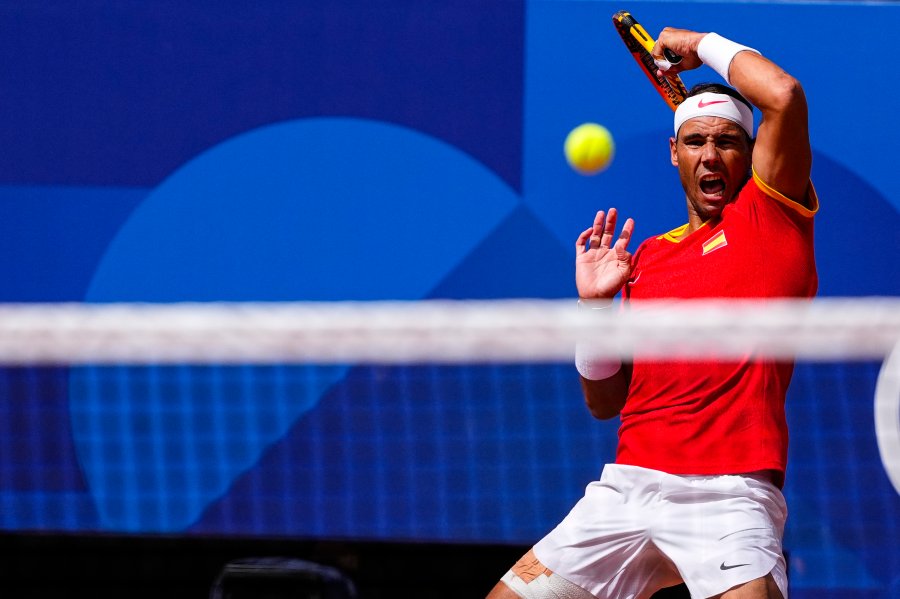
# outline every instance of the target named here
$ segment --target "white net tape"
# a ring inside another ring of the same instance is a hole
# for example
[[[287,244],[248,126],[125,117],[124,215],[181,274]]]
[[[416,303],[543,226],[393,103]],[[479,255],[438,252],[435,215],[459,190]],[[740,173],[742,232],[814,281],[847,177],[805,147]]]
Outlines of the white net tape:
[[[645,357],[735,357],[755,352],[773,357],[817,361],[883,359],[900,340],[900,297],[823,298],[812,301],[721,301],[644,302],[629,309],[577,310],[574,300],[421,301],[409,302],[94,304],[0,304],[0,364],[244,363],[405,363],[548,362],[572,360],[576,339],[590,337],[597,355],[630,357],[636,350]]]

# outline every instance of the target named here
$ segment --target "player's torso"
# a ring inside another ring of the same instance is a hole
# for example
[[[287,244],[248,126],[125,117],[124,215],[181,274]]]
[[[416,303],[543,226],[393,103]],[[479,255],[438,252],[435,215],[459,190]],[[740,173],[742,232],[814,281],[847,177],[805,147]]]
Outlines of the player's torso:
[[[784,420],[783,397],[791,376],[791,365],[758,362],[750,358],[727,363],[714,359],[704,362],[663,362],[635,357],[629,397],[623,411],[617,461],[677,473],[718,473],[768,469],[783,470],[786,451],[786,426]],[[640,311],[640,300],[664,299],[812,297],[817,283],[812,246],[812,220],[763,195],[751,182],[749,194],[727,208],[721,216],[686,236],[683,228],[644,242],[634,255],[632,273],[623,293],[629,311]],[[722,452],[723,442],[734,451]]]
[[[782,218],[780,222],[768,220],[766,225],[761,225],[754,214],[731,209],[726,211],[721,218],[705,224],[687,236],[680,228],[643,244],[636,255],[633,271],[624,291],[626,299],[691,298],[726,297],[731,298],[806,297],[814,295],[817,284],[815,266],[811,249],[812,234],[798,234],[795,228],[804,225]]]

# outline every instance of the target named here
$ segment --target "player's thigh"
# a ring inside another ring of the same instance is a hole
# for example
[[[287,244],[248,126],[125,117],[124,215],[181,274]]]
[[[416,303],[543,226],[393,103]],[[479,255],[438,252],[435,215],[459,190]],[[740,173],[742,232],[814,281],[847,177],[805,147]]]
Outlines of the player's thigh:
[[[762,578],[755,579],[731,589],[712,599],[784,599],[782,594],[771,573]]]
[[[488,597],[494,599],[518,597],[525,592],[530,590],[533,582],[541,577],[547,577],[553,573],[536,556],[533,549],[529,549],[512,567],[501,579]],[[514,591],[515,587],[519,592]],[[537,584],[532,588],[537,588]]]
[[[694,597],[718,597],[727,591],[740,589],[748,597],[764,596],[768,585],[753,581],[773,578],[777,586],[787,592],[786,566],[782,549],[782,537],[786,511],[780,491],[769,483],[745,475],[686,479],[684,489],[676,488],[668,496],[667,508],[661,516],[668,526],[660,528],[655,540],[663,553],[674,561]]]
[[[552,573],[542,581],[533,581],[527,584],[518,578],[505,578],[496,585],[485,599],[597,599],[587,591]]]
[[[555,573],[545,566],[535,555],[532,549],[516,562],[489,594],[487,599],[510,599],[515,598],[536,599],[594,599],[594,596],[584,589]]]

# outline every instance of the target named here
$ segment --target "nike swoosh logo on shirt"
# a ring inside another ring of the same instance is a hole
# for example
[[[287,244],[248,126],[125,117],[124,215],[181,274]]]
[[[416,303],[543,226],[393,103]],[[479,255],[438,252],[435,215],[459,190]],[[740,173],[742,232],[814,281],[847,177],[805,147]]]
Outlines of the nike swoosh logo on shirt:
[[[724,570],[728,570],[739,567],[751,565],[749,564],[741,564],[727,565],[723,562],[720,566],[720,569],[724,571]]]
[[[713,101],[704,101],[702,100],[698,102],[698,108],[704,108],[711,105],[722,103],[726,103],[728,101],[723,100]]]

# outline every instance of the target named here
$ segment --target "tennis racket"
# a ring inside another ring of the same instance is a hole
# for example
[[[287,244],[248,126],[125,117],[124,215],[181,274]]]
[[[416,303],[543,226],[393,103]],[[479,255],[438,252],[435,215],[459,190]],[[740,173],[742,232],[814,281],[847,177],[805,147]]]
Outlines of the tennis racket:
[[[673,111],[687,96],[687,90],[678,75],[670,77],[661,77],[657,75],[658,68],[651,54],[655,41],[628,11],[619,11],[613,15],[613,22],[621,38],[629,51],[640,66],[656,90]],[[683,58],[670,50],[665,48],[664,53],[666,59],[672,64],[678,64]]]

